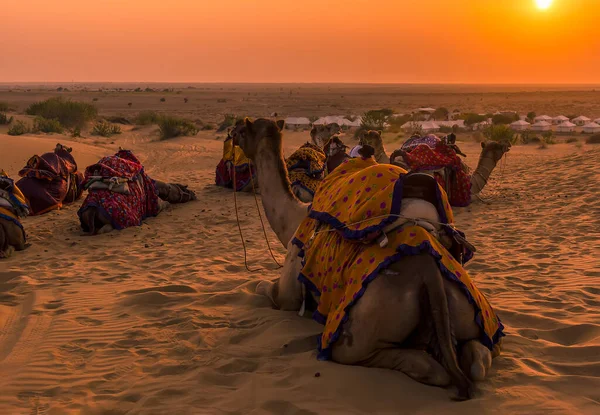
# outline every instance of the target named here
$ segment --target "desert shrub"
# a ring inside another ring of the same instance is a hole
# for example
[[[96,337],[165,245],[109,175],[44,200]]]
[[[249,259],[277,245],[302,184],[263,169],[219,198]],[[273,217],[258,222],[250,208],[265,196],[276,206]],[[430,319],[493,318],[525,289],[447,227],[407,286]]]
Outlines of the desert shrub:
[[[131,102],[130,101],[127,105],[130,107],[132,107],[133,103]]]
[[[385,108],[383,109],[375,110],[371,110],[364,113],[361,121],[361,125],[355,132],[355,137],[359,137],[362,133],[371,130],[384,130],[386,123],[393,113],[393,110]]]
[[[108,123],[109,122],[101,121],[95,124],[92,130],[92,135],[100,136],[105,137],[111,137],[112,135],[121,134],[121,130],[120,126]]]
[[[212,124],[206,123],[208,124],[204,124],[201,129],[204,131],[210,131],[215,129],[215,126]]]
[[[226,130],[228,128],[234,126],[239,118],[234,114],[224,114],[224,119],[217,129],[217,132],[221,132]]]
[[[93,98],[92,101],[94,102],[96,102],[100,99],[96,98]]]
[[[460,116],[459,119],[463,119],[466,126],[471,126],[482,122],[486,120],[487,119],[485,115],[481,115],[474,113],[465,113]]]
[[[12,127],[8,130],[7,134],[13,136],[17,136],[25,134],[32,132],[31,131],[30,127],[22,121],[18,120],[11,126]]]
[[[519,117],[516,113],[511,115],[501,114],[496,114],[492,116],[492,123],[496,125],[509,124],[519,119]]]
[[[0,112],[6,112],[10,110],[10,108],[8,104],[4,102],[0,102]]]
[[[412,120],[412,118],[413,118],[411,114],[405,114],[401,116],[392,116],[388,117],[386,121],[389,125],[388,130],[395,133],[401,131],[401,127],[406,123]]]
[[[36,117],[34,120],[33,131],[37,132],[50,133],[59,133],[59,134],[63,132],[63,127],[58,120],[54,119],[48,119],[41,117]]]
[[[530,123],[533,122],[536,116],[536,113],[532,111],[528,113],[527,114],[527,119]]]
[[[138,125],[146,125],[157,124],[159,121],[161,117],[159,114],[153,111],[143,111],[139,113],[135,119],[135,124]]]
[[[556,144],[556,142],[554,134],[552,131],[547,131],[549,132],[544,132],[542,135],[543,139],[546,144]]]
[[[160,138],[164,140],[165,139],[181,136],[187,136],[194,135],[198,133],[198,129],[194,123],[188,120],[176,117],[170,116],[162,116],[158,123],[160,131]]]
[[[520,141],[522,144],[526,144],[537,143],[541,142],[541,140],[534,132],[526,131],[525,131],[520,134]]]
[[[165,102],[166,100],[166,98],[162,97],[161,99],[160,97],[160,102]]]
[[[29,106],[26,111],[26,114],[38,116],[48,119],[54,119],[59,121],[61,125],[68,127],[82,126],[87,122],[94,119],[97,115],[97,108],[91,104],[68,100],[58,97],[56,98],[51,98],[47,100],[35,103]]]
[[[587,138],[586,143],[589,144],[600,144],[600,134],[595,134]]]
[[[486,138],[488,140],[500,142],[503,141],[508,142],[514,144],[516,140],[516,135],[509,126],[501,124],[496,125],[492,125],[483,130],[483,134]]]
[[[440,126],[439,132],[442,133],[448,134],[454,132],[454,131],[453,127],[447,126]]]
[[[439,108],[437,108],[432,115],[432,117],[436,120],[447,120],[449,115],[449,111],[447,108],[441,107]]]
[[[11,117],[6,116],[8,115],[0,111],[0,125],[6,125],[10,124],[13,120],[14,119],[11,115]]]
[[[75,138],[80,137],[81,137],[81,129],[78,127],[76,127],[70,130],[71,137]]]
[[[184,103],[188,103],[189,99],[188,98],[184,98]]]
[[[575,137],[569,137],[566,141],[566,143],[571,143],[578,142],[578,139]]]

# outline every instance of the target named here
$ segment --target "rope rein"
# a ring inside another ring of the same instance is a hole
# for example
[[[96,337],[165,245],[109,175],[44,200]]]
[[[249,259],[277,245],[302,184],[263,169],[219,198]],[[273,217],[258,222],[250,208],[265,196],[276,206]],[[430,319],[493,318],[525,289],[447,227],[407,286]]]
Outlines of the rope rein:
[[[239,217],[237,200],[236,179],[236,173],[235,164],[233,164],[233,183],[234,205],[236,220],[242,244],[244,252],[244,264],[247,271],[252,273],[262,270],[259,268],[251,269],[248,264],[247,250],[241,226]],[[282,268],[282,266],[277,260],[274,255],[267,235],[266,230],[258,202],[255,189],[254,178],[252,174],[252,167],[249,165],[250,170],[251,180],[254,198],[261,223],[265,240],[266,242],[271,256],[278,267],[277,269]],[[234,149],[234,162],[235,160],[235,147]]]

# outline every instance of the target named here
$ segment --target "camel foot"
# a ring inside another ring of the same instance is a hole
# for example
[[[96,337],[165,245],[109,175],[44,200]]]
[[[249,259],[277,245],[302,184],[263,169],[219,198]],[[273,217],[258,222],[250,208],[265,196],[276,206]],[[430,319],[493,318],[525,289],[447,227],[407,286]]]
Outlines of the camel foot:
[[[15,250],[13,246],[9,245],[8,246],[4,251],[0,251],[0,259],[3,258],[9,258]]]
[[[451,377],[441,364],[425,351],[395,348],[377,350],[372,357],[360,364],[369,367],[385,368],[400,371],[415,380],[421,383],[434,386],[445,387],[451,385]]]
[[[269,298],[275,308],[279,308],[275,300],[276,285],[277,284],[269,281],[262,281],[257,285],[255,293],[265,296]]]
[[[105,224],[97,233],[98,235],[108,233],[114,230],[113,226],[109,224]]]
[[[460,361],[461,368],[465,374],[469,376],[472,381],[482,381],[486,378],[487,373],[491,366],[492,362],[492,355],[489,349],[482,344],[477,340],[471,340],[464,344],[461,350]]]

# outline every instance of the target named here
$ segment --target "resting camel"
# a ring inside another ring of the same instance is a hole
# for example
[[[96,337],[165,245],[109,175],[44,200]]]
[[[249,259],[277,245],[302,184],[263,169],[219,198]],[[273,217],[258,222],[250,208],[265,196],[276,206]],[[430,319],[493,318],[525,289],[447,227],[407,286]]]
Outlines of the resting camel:
[[[52,210],[59,209],[64,205],[72,203],[79,199],[83,191],[82,184],[83,174],[77,170],[77,164],[71,153],[73,148],[64,146],[58,143],[53,152],[44,153],[40,156],[34,155],[28,160],[26,166],[18,173],[22,178],[15,184],[23,192],[30,208],[30,215],[38,215],[46,213]]]
[[[342,131],[340,125],[336,123],[331,123],[326,125],[313,125],[310,134],[313,144],[317,145],[319,148],[323,149],[326,143],[334,136],[339,135]]]
[[[83,186],[89,191],[78,213],[83,231],[92,235],[106,233],[115,229],[119,230],[132,226],[140,226],[143,220],[148,217],[157,216],[161,209],[159,199],[172,203],[184,203],[196,199],[194,192],[188,189],[186,185],[165,183],[161,181],[151,179],[144,171],[143,165],[130,151],[121,149],[113,156],[104,157],[97,163],[86,168]]]
[[[24,196],[19,189],[4,171],[0,170],[0,259],[9,257],[14,250],[19,251],[23,250],[27,247],[25,233],[20,221],[20,217],[26,217],[29,213],[29,207],[26,205]]]
[[[481,143],[482,149],[476,169],[470,175],[467,166],[462,163],[462,170],[470,176],[466,180],[470,182],[470,199],[467,194],[468,203],[474,201],[485,186],[494,169],[503,156],[509,151],[511,147],[510,143],[503,143],[493,142]],[[375,159],[380,163],[392,163],[408,170],[410,170],[407,160],[402,160],[402,156],[408,154],[401,150],[394,151],[388,158],[381,135],[381,131],[367,131],[360,139],[359,145],[367,144],[375,149]],[[449,192],[449,179],[447,169],[439,168],[429,173],[439,174],[446,190]],[[457,153],[463,155],[453,141],[447,145]],[[463,206],[463,204],[452,205],[455,206]]]
[[[473,381],[483,380],[492,364],[492,352],[479,341],[479,328],[474,321],[475,310],[459,286],[444,278],[432,256],[422,254],[404,256],[386,268],[371,282],[361,298],[349,311],[349,318],[343,325],[343,336],[333,344],[331,359],[342,364],[392,369],[397,370],[422,383],[439,386],[456,385],[459,399],[470,399],[474,393]],[[274,282],[262,280],[257,287],[257,292],[270,298],[275,307],[282,310],[297,311],[303,306],[303,287],[298,277],[303,265],[299,247],[291,241],[296,230],[308,215],[310,206],[297,200],[290,187],[282,151],[283,122],[260,119],[253,122],[247,119],[240,133],[239,143],[243,150],[257,165],[258,180],[262,190],[262,199],[268,221],[280,240],[288,250],[281,276]],[[437,360],[424,350],[428,346],[438,350]],[[433,319],[433,327],[428,330],[423,329],[428,319]],[[458,351],[453,347],[453,340],[458,341]],[[426,343],[417,346],[419,337]]]

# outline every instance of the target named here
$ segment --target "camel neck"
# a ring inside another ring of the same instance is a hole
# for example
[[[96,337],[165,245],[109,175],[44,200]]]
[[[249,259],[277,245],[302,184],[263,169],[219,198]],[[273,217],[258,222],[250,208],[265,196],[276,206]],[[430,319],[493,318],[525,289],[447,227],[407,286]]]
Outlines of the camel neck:
[[[477,167],[473,173],[471,179],[471,194],[476,195],[480,193],[486,185],[489,178],[491,174],[497,163],[490,157],[484,154],[480,158]]]
[[[283,245],[287,246],[301,222],[307,216],[309,205],[301,202],[295,197],[291,190],[286,168],[281,150],[277,151],[268,146],[261,146],[254,161],[256,165],[258,178],[262,201],[266,216],[271,227]]]

